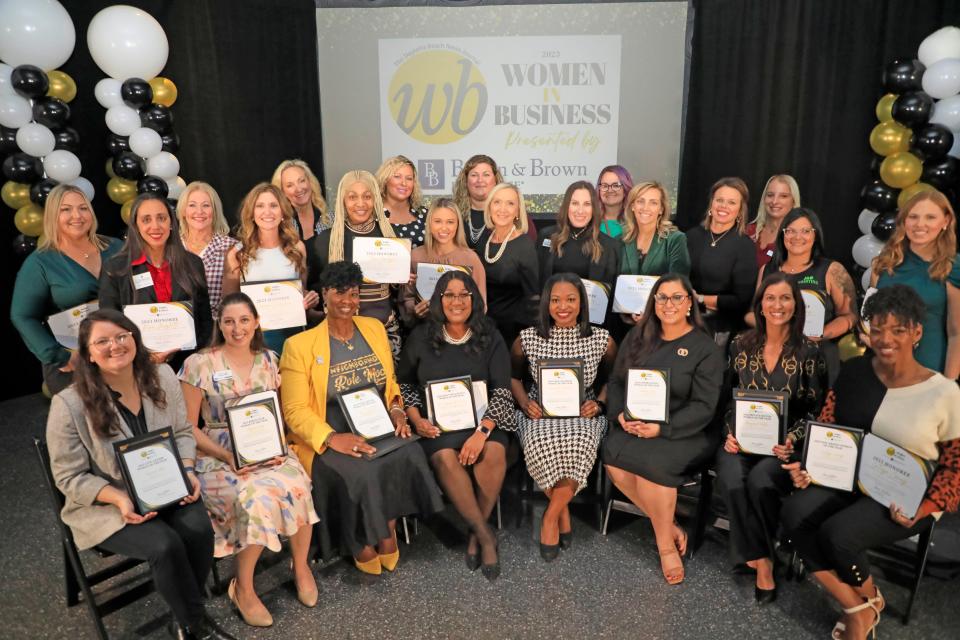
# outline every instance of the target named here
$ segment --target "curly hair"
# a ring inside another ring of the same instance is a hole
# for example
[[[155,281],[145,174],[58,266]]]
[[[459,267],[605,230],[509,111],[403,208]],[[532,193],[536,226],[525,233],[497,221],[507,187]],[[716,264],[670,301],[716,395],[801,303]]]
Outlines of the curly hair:
[[[277,187],[264,181],[253,187],[245,197],[241,205],[239,238],[243,246],[236,252],[241,274],[245,274],[248,264],[254,259],[259,248],[259,228],[255,221],[255,205],[261,195],[270,194],[276,199],[281,209],[282,217],[278,230],[282,252],[295,267],[299,275],[303,276],[306,270],[306,257],[297,246],[300,240],[293,222],[293,211],[288,201]]]
[[[871,323],[874,319],[891,315],[902,323],[910,325],[921,325],[926,315],[927,309],[926,305],[918,293],[906,285],[896,284],[891,286],[881,288],[866,301],[864,308],[864,319]]]
[[[438,281],[430,302],[426,331],[428,342],[432,347],[435,354],[439,355],[441,348],[445,342],[442,329],[447,320],[443,310],[442,297],[451,281],[456,280],[461,282],[466,290],[471,294],[471,313],[466,323],[473,336],[466,342],[465,351],[468,355],[474,356],[484,353],[491,345],[496,327],[494,323],[485,313],[485,302],[473,278],[465,272],[454,270],[443,274]]]
[[[363,282],[363,276],[362,271],[358,263],[343,261],[336,261],[328,264],[321,273],[319,278],[321,290],[334,289],[338,292],[342,293],[352,288],[360,286]]]
[[[408,198],[408,206],[411,210],[420,208],[423,198],[422,192],[420,186],[416,167],[410,159],[402,155],[397,155],[384,161],[376,171],[375,176],[380,187],[381,198],[385,201],[387,194],[388,181],[393,175],[396,170],[405,166],[411,169],[413,176],[413,185],[411,194]]]
[[[453,196],[458,208],[465,217],[469,215],[471,206],[467,182],[469,174],[475,167],[481,164],[486,164],[491,167],[494,175],[495,185],[505,181],[495,161],[489,155],[478,154],[469,158],[458,175],[454,184]]]

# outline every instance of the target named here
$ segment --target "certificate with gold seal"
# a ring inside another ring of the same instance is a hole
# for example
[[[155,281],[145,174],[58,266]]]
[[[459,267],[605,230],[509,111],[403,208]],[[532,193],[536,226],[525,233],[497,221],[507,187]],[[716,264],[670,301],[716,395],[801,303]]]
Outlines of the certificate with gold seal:
[[[187,479],[171,427],[164,427],[139,436],[114,442],[113,446],[128,493],[138,513],[144,515],[178,503],[192,493],[190,484]]]
[[[861,442],[864,434],[864,430],[810,421],[803,451],[802,466],[809,474],[813,484],[849,492],[854,489]]]
[[[282,416],[276,391],[271,390],[233,399],[225,403],[229,435],[232,445],[235,465],[238,469],[265,461],[286,454],[286,444],[284,438]]]
[[[372,383],[337,395],[338,402],[352,432],[370,442],[393,435],[395,428],[385,404],[376,384]]]
[[[801,290],[801,294],[805,307],[805,318],[803,330],[803,334],[808,337],[822,337],[825,325],[826,309],[825,302],[822,295],[819,292],[810,290]]]
[[[733,389],[734,413],[733,433],[742,453],[773,456],[773,447],[785,443],[787,418],[787,392],[740,389]]]
[[[260,327],[264,331],[297,327],[302,327],[306,325],[306,311],[303,305],[303,290],[301,281],[297,279],[292,280],[247,282],[240,285],[240,291],[250,297],[260,317]]]
[[[78,346],[79,325],[88,315],[99,309],[99,304],[96,299],[52,315],[48,317],[47,324],[58,343],[70,350],[76,350]]]
[[[624,419],[631,421],[639,421],[665,423],[669,421],[670,369],[654,369],[632,368],[627,371],[625,390]]]
[[[645,310],[650,293],[658,280],[659,276],[633,275],[618,275],[614,293],[613,312],[622,313],[643,314]]]
[[[919,456],[900,446],[874,434],[869,433],[864,436],[857,476],[857,484],[861,492],[869,496],[885,507],[896,505],[909,517],[914,517],[927,492],[936,464]]]
[[[359,264],[365,280],[372,283],[389,284],[406,284],[410,278],[411,254],[411,240],[404,238],[382,238],[354,237],[352,247],[352,255],[353,261]]]
[[[150,351],[159,352],[194,349],[197,345],[192,303],[188,302],[172,302],[125,305],[122,312],[140,329],[143,345]]]
[[[438,281],[444,274],[450,271],[460,271],[470,275],[472,271],[467,267],[463,266],[432,263],[418,263],[417,268],[416,291],[421,300],[431,300]]]
[[[606,315],[609,304],[610,289],[608,284],[600,282],[581,278],[587,297],[589,312],[589,321],[591,324],[602,325],[606,319]]]
[[[437,427],[446,432],[477,429],[478,424],[476,418],[476,411],[472,381],[470,375],[429,381],[426,386],[426,390],[429,400],[432,420]]]
[[[540,397],[540,403],[544,417],[580,417],[580,409],[584,399],[583,376],[583,361],[578,359],[546,359],[539,362],[538,386]]]

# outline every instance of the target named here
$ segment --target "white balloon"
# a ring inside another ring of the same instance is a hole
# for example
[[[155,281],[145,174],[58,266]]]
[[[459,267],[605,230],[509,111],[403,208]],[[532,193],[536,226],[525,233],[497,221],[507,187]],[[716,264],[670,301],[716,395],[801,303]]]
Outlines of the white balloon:
[[[871,226],[878,213],[872,211],[868,209],[863,209],[858,218],[858,226],[862,234],[871,234]]]
[[[59,182],[69,182],[79,177],[81,172],[81,163],[75,154],[69,151],[60,149],[52,152],[44,158],[43,163],[44,171],[48,177]]]
[[[55,0],[2,0],[0,4],[0,59],[14,67],[25,64],[35,65],[45,70],[56,69],[65,63],[73,53],[76,37],[75,28],[67,11]]]
[[[954,130],[952,132],[954,137],[954,141],[952,146],[950,150],[948,151],[948,155],[952,156],[956,158],[960,159],[960,131]]]
[[[44,157],[53,151],[56,143],[55,137],[51,130],[45,126],[35,122],[31,122],[24,125],[17,130],[16,137],[17,144],[22,151],[32,156],[39,157]]]
[[[866,269],[862,277],[861,278],[861,282],[862,288],[865,292],[869,288],[872,275],[872,267]]]
[[[941,124],[954,131],[960,130],[960,95],[955,95],[935,102],[931,117],[929,121],[931,123]]]
[[[146,174],[156,176],[168,181],[174,178],[179,174],[180,167],[178,159],[172,154],[168,152],[162,151],[146,160]]]
[[[13,68],[6,64],[0,62],[0,96],[5,95],[14,94],[15,92],[11,83],[11,77]]]
[[[960,58],[960,28],[953,26],[946,26],[936,31],[923,40],[918,49],[918,58],[928,69],[941,60],[949,58]]]
[[[141,127],[140,117],[138,112],[134,109],[125,105],[110,107],[105,116],[106,123],[109,130],[114,133],[121,136],[129,136]]]
[[[7,94],[5,95],[0,95],[0,125],[8,128],[17,129],[29,123],[32,119],[32,109],[30,101],[27,99],[15,94]]]
[[[86,195],[87,199],[91,201],[94,199],[95,191],[94,187],[90,180],[81,176],[72,180],[67,183],[79,188]]]
[[[92,57],[101,70],[113,78],[122,81],[135,76],[149,81],[159,74],[167,63],[169,47],[166,35],[162,27],[153,16],[143,10],[126,5],[114,5],[101,10],[92,19],[87,31],[87,44]]]
[[[934,99],[945,99],[960,92],[960,59],[954,58],[939,60],[925,71],[922,78],[922,89]]]
[[[177,199],[182,194],[186,187],[186,182],[182,177],[178,176],[174,179],[170,179],[166,181],[168,186],[168,198]]]
[[[155,130],[144,127],[140,127],[130,135],[129,144],[131,151],[144,158],[149,158],[159,154],[162,150],[162,138]]]
[[[857,264],[864,268],[869,268],[873,258],[879,254],[885,244],[871,234],[865,234],[856,240],[852,248],[852,254],[854,259]]]
[[[124,104],[121,96],[121,89],[122,85],[121,81],[110,78],[104,78],[95,85],[94,93],[97,100],[106,110],[116,106],[120,106]]]

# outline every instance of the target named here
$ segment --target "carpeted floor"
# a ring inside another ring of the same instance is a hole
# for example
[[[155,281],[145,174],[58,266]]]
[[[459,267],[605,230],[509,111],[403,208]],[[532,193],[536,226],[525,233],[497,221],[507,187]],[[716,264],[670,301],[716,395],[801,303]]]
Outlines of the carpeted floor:
[[[317,567],[321,598],[317,609],[304,609],[296,599],[284,553],[264,555],[256,586],[276,622],[270,630],[255,630],[243,624],[224,595],[215,596],[207,607],[237,638],[447,639],[672,638],[709,638],[713,640],[749,638],[827,638],[837,617],[825,596],[810,582],[789,582],[781,577],[779,601],[761,609],[754,604],[752,577],[732,575],[728,567],[724,534],[713,530],[697,556],[686,563],[686,581],[672,588],[664,583],[650,526],[645,519],[614,513],[608,537],[599,535],[593,510],[585,506],[574,511],[574,546],[549,566],[539,558],[529,516],[517,525],[517,501],[504,496],[505,528],[499,533],[503,576],[493,584],[464,568],[463,544],[455,515],[443,516],[421,524],[410,546],[401,544],[401,562],[396,573],[377,578],[362,575],[344,561]],[[90,619],[83,605],[67,609],[63,592],[63,564],[50,504],[32,448],[31,436],[43,432],[47,402],[38,395],[0,403],[0,466],[4,480],[0,499],[5,547],[0,558],[0,636],[4,638],[96,638]],[[947,638],[960,636],[956,606],[957,583],[926,577],[908,627],[886,612],[878,632],[885,638]],[[164,638],[165,606],[155,594],[105,618],[111,638]],[[881,580],[892,613],[906,603],[907,590]],[[232,576],[232,560],[219,563],[222,576]],[[957,518],[947,518],[944,529],[957,531]],[[91,556],[91,565],[103,561]]]

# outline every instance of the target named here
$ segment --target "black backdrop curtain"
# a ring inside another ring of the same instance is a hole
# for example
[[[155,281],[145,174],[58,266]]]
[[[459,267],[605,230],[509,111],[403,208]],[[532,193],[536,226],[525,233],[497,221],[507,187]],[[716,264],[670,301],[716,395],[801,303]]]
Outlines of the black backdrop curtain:
[[[894,58],[915,58],[919,44],[928,35],[943,26],[960,24],[960,2],[951,0],[693,0],[694,28],[688,100],[678,199],[678,224],[685,229],[701,221],[706,209],[710,185],[722,176],[741,176],[750,188],[750,217],[755,215],[768,176],[787,172],[798,180],[803,205],[814,209],[822,219],[828,254],[852,267],[850,248],[860,233],[857,227],[860,188],[870,179],[871,150],[867,138],[877,122],[873,110],[882,94],[881,77],[884,66]]]
[[[123,0],[153,15],[165,29],[171,51],[162,76],[171,78],[180,92],[173,107],[174,129],[181,137],[180,172],[186,181],[203,180],[212,184],[222,197],[228,219],[235,222],[237,208],[244,194],[257,182],[270,179],[274,168],[285,158],[298,157],[307,161],[318,175],[323,176],[319,98],[315,2],[311,0],[206,0],[202,1]],[[80,133],[83,173],[97,188],[93,206],[102,232],[119,237],[124,231],[118,208],[106,195],[106,128],[103,109],[94,98],[94,85],[106,75],[94,64],[86,45],[86,30],[95,13],[118,2],[107,0],[61,0],[74,22],[77,35],[74,53],[62,69],[76,80],[79,92],[71,106],[71,125]],[[0,399],[40,391],[41,379],[39,366],[9,322],[9,303],[15,277],[21,261],[8,250],[16,232],[9,209],[0,230],[0,320],[8,341]]]

